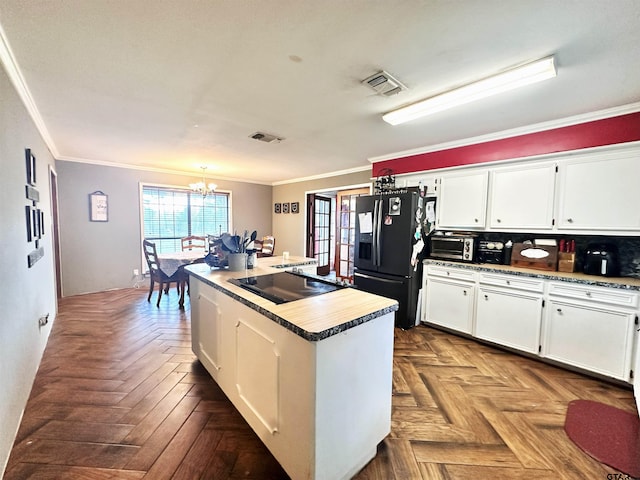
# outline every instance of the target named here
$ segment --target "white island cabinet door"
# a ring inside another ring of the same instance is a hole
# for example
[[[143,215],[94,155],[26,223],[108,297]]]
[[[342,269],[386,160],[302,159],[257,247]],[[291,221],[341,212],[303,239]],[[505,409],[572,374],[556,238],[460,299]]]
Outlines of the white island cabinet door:
[[[637,182],[640,177],[640,153],[636,151],[630,152],[586,157],[565,162],[559,164],[559,204],[558,229],[573,229],[619,231],[640,231],[640,189]]]
[[[492,229],[551,229],[553,225],[553,217],[555,182],[556,168],[555,164],[544,164],[534,166],[498,169],[491,172],[492,177],[490,195],[490,219],[489,224]]]
[[[488,171],[460,174],[451,174],[442,177],[439,195],[438,217],[436,221],[439,229],[449,229],[453,230],[468,229],[484,229],[486,218]]]

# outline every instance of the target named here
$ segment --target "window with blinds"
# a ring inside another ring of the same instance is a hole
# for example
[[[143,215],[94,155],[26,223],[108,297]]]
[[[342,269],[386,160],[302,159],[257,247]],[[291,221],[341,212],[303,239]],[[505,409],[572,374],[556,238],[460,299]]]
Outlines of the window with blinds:
[[[155,243],[158,253],[181,251],[180,239],[185,236],[194,235],[202,236],[211,235],[218,235],[229,231],[230,208],[229,203],[229,193],[219,192],[204,197],[187,189],[181,189],[146,185],[142,187],[143,233],[144,238]]]

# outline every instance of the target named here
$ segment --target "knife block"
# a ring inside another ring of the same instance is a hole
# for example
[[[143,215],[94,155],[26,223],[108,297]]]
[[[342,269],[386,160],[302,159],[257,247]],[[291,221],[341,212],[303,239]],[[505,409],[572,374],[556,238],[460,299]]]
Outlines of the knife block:
[[[575,272],[575,264],[576,256],[575,252],[570,253],[560,252],[558,254],[558,272]]]

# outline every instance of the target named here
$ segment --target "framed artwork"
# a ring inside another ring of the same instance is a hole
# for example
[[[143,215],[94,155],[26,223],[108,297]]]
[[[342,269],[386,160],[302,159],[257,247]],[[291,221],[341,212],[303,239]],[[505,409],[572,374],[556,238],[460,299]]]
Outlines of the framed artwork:
[[[289,203],[283,203],[282,206],[282,213],[287,214],[289,213]]]
[[[96,191],[90,194],[89,193],[90,205],[90,221],[95,222],[108,222],[108,196],[101,191]]]
[[[282,204],[280,203],[275,203],[274,206],[274,212],[277,214],[281,213],[282,209]]]
[[[26,178],[27,184],[32,186],[36,185],[36,157],[32,154],[30,149],[26,147],[25,151],[26,171]]]
[[[291,205],[291,212],[292,214],[296,214],[299,213],[299,202],[292,202]]]

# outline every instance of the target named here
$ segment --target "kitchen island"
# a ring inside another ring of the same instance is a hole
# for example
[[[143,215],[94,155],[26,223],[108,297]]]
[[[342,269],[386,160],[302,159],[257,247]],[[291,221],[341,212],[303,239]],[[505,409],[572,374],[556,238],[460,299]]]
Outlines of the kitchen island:
[[[292,479],[349,479],[375,456],[378,443],[390,432],[394,313],[398,307],[397,302],[350,288],[346,288],[281,304],[277,304],[231,283],[229,279],[272,274],[294,268],[304,270],[315,267],[313,259],[292,256],[285,263],[281,257],[262,257],[257,268],[239,272],[212,269],[204,264],[189,266],[191,290],[192,349],[206,369]]]

